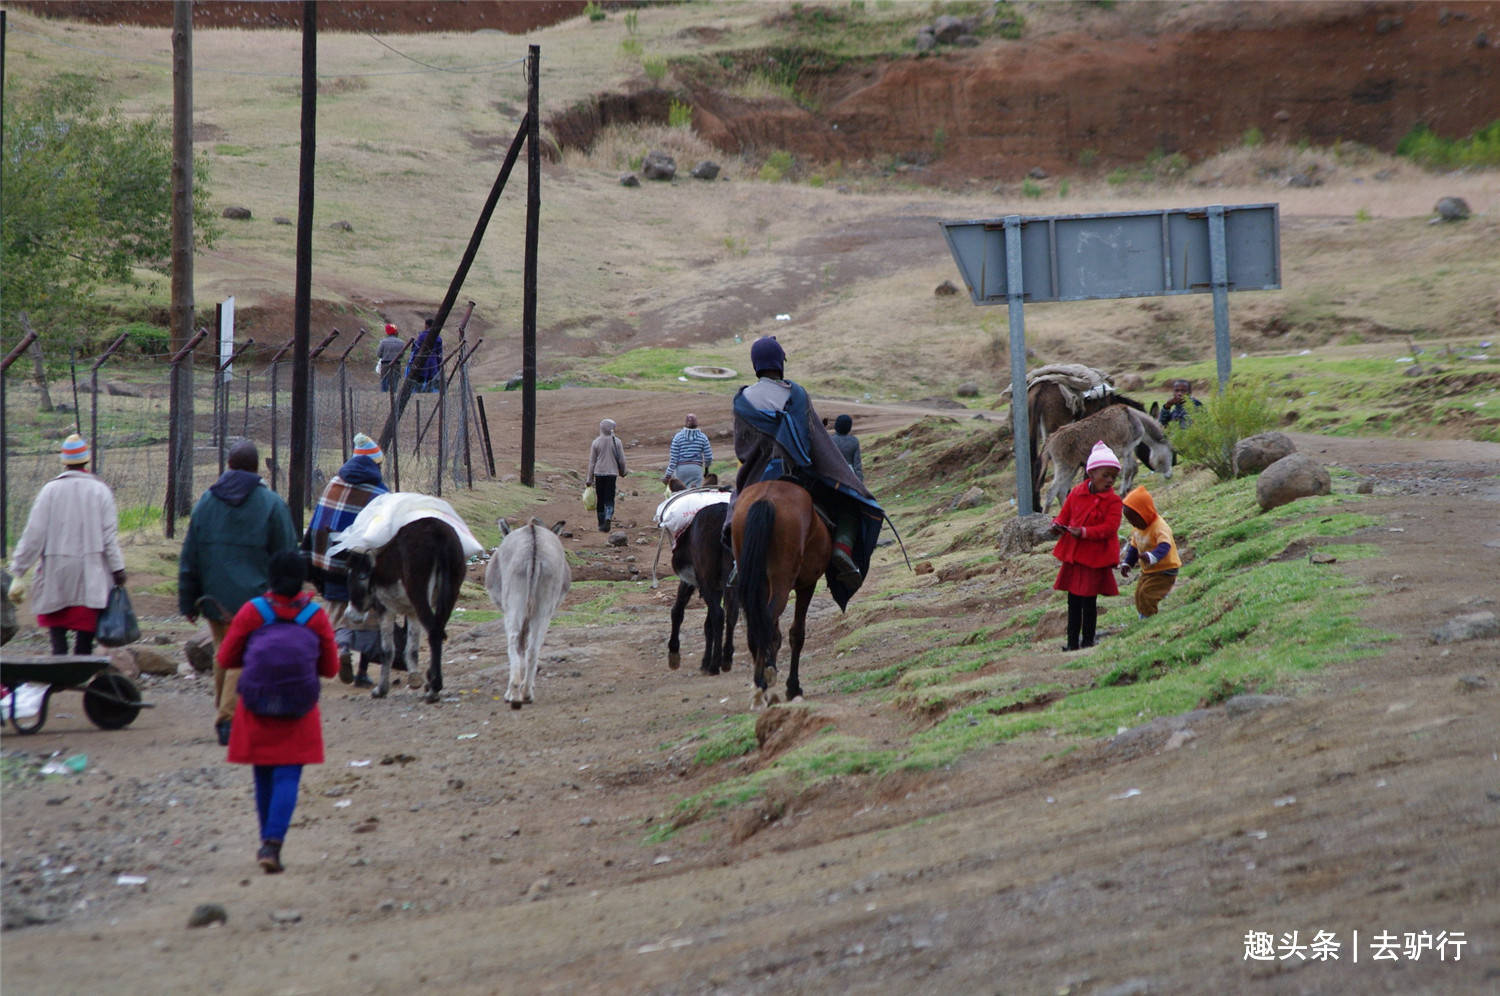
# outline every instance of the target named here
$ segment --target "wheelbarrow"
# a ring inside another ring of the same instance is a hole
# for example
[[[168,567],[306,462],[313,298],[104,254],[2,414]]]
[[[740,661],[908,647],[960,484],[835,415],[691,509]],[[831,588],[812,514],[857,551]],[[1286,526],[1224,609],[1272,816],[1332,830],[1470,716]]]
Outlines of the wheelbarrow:
[[[18,733],[29,735],[41,730],[45,722],[51,694],[63,690],[82,690],[84,712],[93,724],[104,730],[122,729],[133,722],[142,708],[150,708],[152,704],[141,701],[140,691],[131,679],[113,668],[108,657],[85,655],[39,655],[31,656],[6,654],[0,665],[0,683],[14,690],[22,683],[33,682],[47,685],[36,716],[30,720],[17,719],[15,712],[17,695],[13,691],[8,705],[0,719],[8,720]]]

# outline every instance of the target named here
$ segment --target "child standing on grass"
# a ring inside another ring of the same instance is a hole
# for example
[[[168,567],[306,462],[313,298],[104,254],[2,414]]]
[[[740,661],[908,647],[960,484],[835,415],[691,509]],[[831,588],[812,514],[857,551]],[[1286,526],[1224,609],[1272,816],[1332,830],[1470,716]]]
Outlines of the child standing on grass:
[[[281,850],[297,800],[303,765],[324,763],[321,717],[317,704],[319,678],[331,678],[339,673],[339,652],[328,616],[302,588],[308,571],[300,551],[292,550],[273,554],[269,564],[270,592],[244,603],[231,623],[218,652],[218,664],[226,669],[242,669],[228,746],[228,762],[254,765],[254,786],[261,841],[256,860],[267,874],[282,872]]]
[[[1152,497],[1144,486],[1136,486],[1123,500],[1123,515],[1134,529],[1125,547],[1123,563],[1119,567],[1122,578],[1127,578],[1131,567],[1141,563],[1141,575],[1136,585],[1135,602],[1140,618],[1156,615],[1159,604],[1174,585],[1181,563],[1171,528],[1157,512]]]
[[[1103,440],[1095,443],[1086,465],[1086,478],[1069,493],[1051,527],[1053,533],[1060,536],[1052,555],[1063,562],[1053,588],[1068,592],[1067,643],[1063,651],[1073,651],[1095,645],[1098,595],[1115,595],[1119,592],[1112,571],[1118,561],[1118,533],[1123,503],[1113,489],[1121,464]]]

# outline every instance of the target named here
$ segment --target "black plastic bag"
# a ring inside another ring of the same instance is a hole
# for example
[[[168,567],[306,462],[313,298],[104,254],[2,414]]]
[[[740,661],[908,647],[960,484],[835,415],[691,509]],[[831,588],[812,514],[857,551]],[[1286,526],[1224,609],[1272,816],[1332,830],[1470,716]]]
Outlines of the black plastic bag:
[[[111,592],[106,607],[100,615],[95,635],[98,643],[107,647],[115,647],[127,645],[140,639],[141,632],[127,592],[123,586],[115,586]]]

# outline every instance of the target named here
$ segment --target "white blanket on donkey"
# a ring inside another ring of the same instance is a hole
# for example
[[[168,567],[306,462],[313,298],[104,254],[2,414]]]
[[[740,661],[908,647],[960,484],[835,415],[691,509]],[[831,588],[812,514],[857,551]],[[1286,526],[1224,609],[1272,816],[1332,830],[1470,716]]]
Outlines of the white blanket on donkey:
[[[730,499],[730,494],[716,489],[694,490],[676,492],[663,501],[657,508],[652,521],[671,532],[674,543],[691,524],[692,520],[699,511],[714,504],[727,503]]]
[[[378,495],[363,507],[349,527],[341,532],[330,535],[329,555],[333,555],[344,550],[366,552],[382,549],[403,526],[422,518],[437,518],[452,527],[460,540],[466,559],[481,553],[485,550],[449,503],[440,498],[419,493],[394,492]]]

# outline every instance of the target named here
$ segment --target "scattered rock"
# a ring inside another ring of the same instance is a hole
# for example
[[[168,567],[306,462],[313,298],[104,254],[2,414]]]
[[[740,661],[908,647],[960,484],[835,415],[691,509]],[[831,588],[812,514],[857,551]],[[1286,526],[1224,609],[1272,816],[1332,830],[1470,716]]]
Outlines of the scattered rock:
[[[528,901],[538,901],[551,891],[552,883],[550,879],[544,877],[536,880],[526,889],[525,896]]]
[[[1285,696],[1262,694],[1241,694],[1229,698],[1223,703],[1226,713],[1232,717],[1240,717],[1255,712],[1289,704],[1292,700]]]
[[[1321,178],[1310,172],[1298,172],[1289,177],[1287,181],[1287,186],[1295,188],[1311,188],[1320,186],[1324,183]]]
[[[1456,616],[1431,632],[1431,642],[1438,644],[1454,643],[1472,640],[1500,637],[1500,621],[1493,612],[1484,611]]]
[[[1260,472],[1284,457],[1296,452],[1296,447],[1290,438],[1281,432],[1269,431],[1241,439],[1235,445],[1231,458],[1231,463],[1235,477]]]
[[[223,209],[222,215],[224,218],[238,220],[249,220],[253,217],[251,210],[242,206],[228,206]]]
[[[134,656],[135,664],[140,673],[162,676],[171,676],[177,674],[177,663],[169,659],[163,654],[150,648],[136,645],[120,649],[128,650]]]
[[[1046,179],[1048,175],[1047,171],[1042,166],[1034,166],[1028,171],[1027,176],[1032,179]]]
[[[620,530],[614,530],[608,536],[608,545],[618,547],[626,546],[629,541],[628,534]]]
[[[1002,526],[997,542],[998,553],[1005,555],[1029,552],[1037,544],[1052,539],[1051,528],[1052,518],[1042,512],[1024,516],[1018,516],[1005,522]]]
[[[1447,222],[1467,220],[1471,215],[1470,207],[1464,199],[1459,197],[1446,196],[1439,199],[1436,204],[1434,210],[1441,220]]]
[[[950,507],[955,510],[975,508],[985,501],[985,492],[977,486],[972,486],[956,499]]]
[[[1488,687],[1488,681],[1484,676],[1478,675],[1464,675],[1459,678],[1457,682],[1457,690],[1461,693],[1470,693],[1482,690]]]
[[[384,913],[388,913],[395,912],[398,908],[398,903],[393,899],[387,898],[381,900],[376,907],[377,912]]]
[[[596,821],[590,815],[579,818],[578,825],[586,827],[594,826]]]
[[[936,48],[937,42],[932,32],[930,27],[924,27],[918,30],[914,40],[914,48],[919,53],[927,52]]]
[[[695,178],[708,181],[712,181],[718,177],[721,167],[717,163],[710,160],[706,160],[700,162],[694,166],[690,172],[690,175]]]
[[[1377,21],[1375,29],[1376,35],[1384,35],[1399,29],[1404,24],[1404,20],[1401,16],[1393,15],[1380,17]]]
[[[208,926],[218,923],[227,924],[227,911],[223,905],[215,903],[205,903],[197,905],[190,915],[187,925],[190,929]]]
[[[1309,562],[1313,564],[1323,565],[1337,563],[1337,557],[1331,554],[1320,552],[1311,552],[1309,555]]]
[[[211,673],[214,665],[214,655],[213,640],[211,632],[204,628],[184,643],[184,652],[189,663],[195,671],[201,674]]]
[[[355,228],[346,220],[340,220],[330,225],[330,230],[346,232],[353,232]]]
[[[659,150],[653,150],[647,154],[642,164],[641,173],[647,180],[669,181],[675,177],[676,165],[673,157]]]
[[[1361,494],[1372,494],[1374,490],[1374,482],[1370,479],[1366,478],[1360,480],[1356,487],[1356,493]]]
[[[957,397],[968,398],[977,397],[979,393],[979,385],[973,382],[965,382],[958,387],[955,393]]]
[[[1413,378],[1423,376],[1427,373],[1426,369],[1420,364],[1413,363],[1406,368],[1403,372],[1403,376]]]
[[[922,561],[914,565],[913,570],[915,574],[920,575],[930,574],[934,572],[934,567],[931,561]]]
[[[104,393],[109,396],[134,397],[143,397],[145,393],[133,386],[115,381],[107,381],[103,386]]]
[[[624,187],[640,187],[640,181],[637,175],[631,171],[622,175],[619,180],[619,184]]]
[[[1274,462],[1258,475],[1256,487],[1256,499],[1263,510],[1269,510],[1289,503],[1299,498],[1316,495],[1325,495],[1331,493],[1331,479],[1325,467],[1305,455],[1298,453],[1293,453]]]
[[[131,680],[138,678],[141,672],[137,664],[135,655],[129,647],[112,649],[108,653],[112,667]]]
[[[277,216],[273,218],[273,224],[278,225],[289,226],[293,225],[292,219],[282,216]]]
[[[1140,391],[1145,389],[1145,381],[1142,375],[1138,373],[1126,373],[1115,378],[1114,384],[1117,391],[1126,392]]]
[[[970,33],[968,26],[962,18],[950,15],[942,15],[934,20],[931,27],[932,34],[937,42],[944,44],[951,44],[957,41],[960,36]]]
[[[957,295],[959,291],[958,287],[950,280],[945,280],[934,289],[934,296],[950,296]]]
[[[290,924],[300,922],[302,918],[302,914],[300,910],[286,908],[271,911],[270,917],[273,922],[279,924]]]

